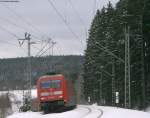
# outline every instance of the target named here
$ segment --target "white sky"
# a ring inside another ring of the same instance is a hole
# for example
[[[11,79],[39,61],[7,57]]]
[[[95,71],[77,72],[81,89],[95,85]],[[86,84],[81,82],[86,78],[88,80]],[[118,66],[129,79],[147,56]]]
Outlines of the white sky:
[[[52,38],[52,40],[57,42],[57,44],[55,45],[53,50],[55,55],[80,54],[84,54],[84,51],[86,47],[86,35],[85,31],[84,26],[85,26],[87,30],[90,28],[90,24],[95,13],[96,9],[100,9],[108,3],[108,0],[74,0],[70,0],[83,21],[84,25],[82,24],[76,14],[68,0],[51,0],[55,6],[67,23],[71,28],[77,37],[76,37],[70,32],[65,24],[60,18],[47,0],[20,0],[20,2],[18,3],[0,3],[0,58],[22,57],[27,55],[27,48],[26,42],[22,48],[20,48],[18,43],[17,38],[24,38],[24,33],[28,31],[31,35],[32,40],[35,41],[44,39],[45,40],[49,38]],[[35,56],[39,50],[35,48],[32,48],[32,56]],[[38,44],[34,45],[34,47],[38,47],[40,50],[43,44]],[[113,4],[117,2],[119,0],[110,0]],[[8,44],[4,41],[15,44],[15,45]],[[95,6],[95,1],[96,1],[97,4]],[[18,37],[16,37],[12,35],[16,35]]]

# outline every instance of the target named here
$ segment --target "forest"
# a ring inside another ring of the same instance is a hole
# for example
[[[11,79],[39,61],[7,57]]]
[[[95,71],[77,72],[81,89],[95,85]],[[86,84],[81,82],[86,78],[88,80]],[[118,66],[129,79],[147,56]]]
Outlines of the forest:
[[[35,86],[36,82],[37,79],[41,76],[47,74],[45,73],[54,72],[60,74],[64,74],[69,78],[77,79],[82,73],[82,66],[84,59],[84,57],[82,56],[75,56],[69,55],[71,56],[55,56],[37,57],[31,57],[31,71],[32,85]],[[0,59],[0,90],[7,90],[28,89],[27,87],[28,69],[28,58],[24,58],[26,57],[22,58],[16,58],[4,59]]]
[[[85,51],[84,74],[84,93],[87,100],[90,96],[90,102],[93,103],[97,102],[98,104],[103,105],[116,106],[139,109],[143,109],[150,105],[150,21],[150,0],[121,0],[114,6],[109,2],[107,6],[100,10],[98,10],[91,24],[91,27],[89,31],[89,36],[87,40],[87,48]],[[119,101],[116,102],[116,92],[120,93],[119,94]],[[128,38],[128,44],[126,48],[126,38]],[[128,67],[129,72],[127,71],[126,67]],[[126,62],[129,66],[125,66]],[[127,76],[131,78],[127,78]],[[126,77],[128,81],[125,79]]]

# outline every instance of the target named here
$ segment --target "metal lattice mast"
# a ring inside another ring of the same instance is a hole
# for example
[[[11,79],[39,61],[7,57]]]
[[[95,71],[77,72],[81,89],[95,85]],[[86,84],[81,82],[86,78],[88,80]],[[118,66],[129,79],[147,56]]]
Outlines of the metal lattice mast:
[[[23,39],[18,39],[20,46],[22,46],[24,42],[25,41],[29,42],[28,43],[27,47],[28,45],[27,49],[28,47],[28,60],[27,73],[27,87],[28,91],[27,94],[27,98],[29,101],[30,103],[31,99],[31,92],[32,86],[31,82],[32,84],[31,77],[31,44],[32,46],[33,42],[31,42],[31,37],[30,39],[31,35],[27,33],[25,33],[25,38]],[[25,97],[24,95],[23,97]],[[21,41],[23,42],[20,42]]]
[[[115,103],[115,59],[113,59],[112,66],[112,105],[116,104]]]
[[[131,100],[130,85],[130,35],[129,34],[130,30],[129,26],[125,26],[125,106],[126,108],[130,108],[131,106]]]
[[[54,49],[54,45],[57,43],[53,41],[52,42],[52,54],[51,54],[53,57]]]
[[[102,87],[103,89],[102,84],[103,86],[102,81],[103,79],[102,75],[103,76],[101,71],[100,76],[100,103],[103,104],[102,91]]]
[[[27,34],[27,37],[25,37],[28,42],[28,81],[27,81],[29,89],[28,93],[29,95],[29,100],[31,100],[31,88],[32,90],[31,83],[31,41],[30,34]]]

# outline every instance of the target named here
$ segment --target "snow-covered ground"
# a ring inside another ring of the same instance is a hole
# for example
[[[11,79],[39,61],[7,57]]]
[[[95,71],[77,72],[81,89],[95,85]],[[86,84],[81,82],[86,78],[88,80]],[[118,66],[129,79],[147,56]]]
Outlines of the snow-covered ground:
[[[12,111],[15,112],[19,112],[19,108],[22,106],[23,100],[23,93],[25,95],[27,91],[19,90],[12,90],[14,91],[9,91],[9,97],[12,103]],[[31,91],[32,97],[32,98],[36,98],[37,97],[37,93],[36,89],[34,89]],[[3,95],[8,93],[8,91],[0,91],[0,95]]]
[[[32,112],[20,113],[16,113],[6,118],[150,118],[150,114],[148,113],[139,111],[131,110],[124,109],[111,107],[105,107],[94,105],[89,105],[91,106],[85,105],[78,105],[78,107],[76,109],[69,111],[61,113],[53,113],[44,115],[42,112]]]
[[[14,91],[10,91],[9,94],[11,100],[13,105],[12,104],[13,111],[14,113],[6,118],[150,118],[150,113],[143,112],[134,110],[122,109],[123,108],[107,107],[94,105],[78,105],[76,109],[69,111],[60,113],[56,113],[44,114],[41,112],[19,112],[18,109],[21,106],[23,98],[23,91],[21,90],[18,90]],[[37,97],[36,90],[32,90],[32,96],[33,98]],[[7,93],[5,90],[4,92],[0,92],[0,96],[1,94],[5,94]],[[149,109],[148,107],[147,112],[150,111],[150,107]]]
[[[150,108],[149,106],[146,110],[146,112],[150,113]]]

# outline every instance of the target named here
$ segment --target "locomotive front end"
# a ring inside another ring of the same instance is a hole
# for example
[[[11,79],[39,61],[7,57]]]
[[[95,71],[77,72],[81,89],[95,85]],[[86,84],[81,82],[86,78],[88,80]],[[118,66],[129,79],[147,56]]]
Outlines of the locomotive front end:
[[[67,94],[66,85],[66,81],[62,75],[55,75],[51,76],[49,75],[47,76],[43,76],[38,80],[37,85],[38,98],[40,102],[41,111],[42,110],[46,111],[48,110],[52,110],[62,106],[64,106],[64,105],[67,100]]]
[[[49,81],[45,81],[41,82],[40,88],[41,86],[40,97],[40,101],[42,102],[51,101],[63,99],[63,91],[64,93],[63,88],[62,81],[60,80],[47,80]]]

